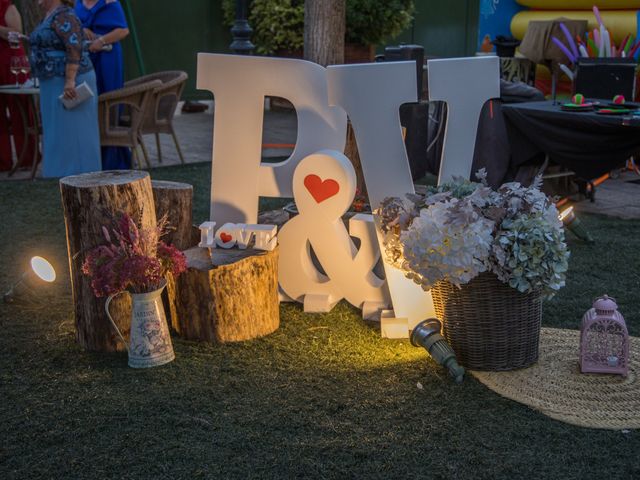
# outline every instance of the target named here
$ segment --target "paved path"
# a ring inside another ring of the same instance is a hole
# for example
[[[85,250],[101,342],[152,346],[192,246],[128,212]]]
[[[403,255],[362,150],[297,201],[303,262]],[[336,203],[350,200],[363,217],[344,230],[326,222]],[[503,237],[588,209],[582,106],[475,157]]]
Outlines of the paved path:
[[[595,188],[595,202],[591,202],[587,200],[579,202],[574,205],[575,211],[580,212],[596,213],[624,219],[640,219],[640,176],[633,172],[627,171],[615,179],[609,179]]]
[[[187,163],[211,162],[213,123],[213,115],[206,113],[177,115],[174,120],[174,125]],[[263,144],[295,144],[297,133],[297,121],[295,115],[285,111],[265,111],[263,130]],[[172,138],[168,135],[161,135],[162,165],[176,165],[180,163]],[[152,162],[152,166],[159,166],[154,135],[145,135],[145,140]],[[284,149],[267,149],[262,153],[266,156],[288,156],[292,149]]]
[[[633,218],[640,219],[640,177],[632,172],[625,172],[620,178],[608,180],[596,188],[596,201],[593,203],[586,200],[575,204],[576,211],[602,214],[622,218]],[[173,122],[187,163],[210,162],[212,147],[213,115],[209,113],[179,114]],[[288,111],[276,110],[265,111],[263,135],[263,144],[294,144],[296,140],[297,126],[295,115]],[[154,135],[146,135],[145,140],[153,166],[179,165],[180,161],[172,139],[169,135],[161,135],[162,164],[158,163],[155,139]],[[292,150],[286,149],[265,149],[263,155],[280,157],[288,155]],[[13,179],[29,179],[28,172],[18,172]],[[8,179],[6,172],[1,172],[0,180]],[[637,179],[639,183],[632,183]]]
[[[212,153],[213,122],[214,116],[210,113],[178,114],[174,120],[174,127],[184,155],[186,163],[193,163],[210,162]],[[277,110],[267,110],[265,114],[263,129],[263,144],[295,144],[297,133],[297,121],[295,115],[287,111]],[[180,165],[180,160],[171,135],[160,135],[160,146],[162,154],[162,164],[158,160],[155,135],[145,135],[144,140],[147,147],[152,167],[163,166]],[[20,171],[10,178],[6,172],[0,172],[0,180],[24,180],[29,178],[30,172]],[[280,157],[288,155],[292,152],[290,148],[268,149],[263,151],[263,155]]]

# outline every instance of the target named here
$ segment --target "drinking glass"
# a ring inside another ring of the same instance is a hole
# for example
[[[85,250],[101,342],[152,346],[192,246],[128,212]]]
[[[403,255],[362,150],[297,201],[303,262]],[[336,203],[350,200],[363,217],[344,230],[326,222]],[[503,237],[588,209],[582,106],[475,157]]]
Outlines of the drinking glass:
[[[20,71],[24,76],[24,82],[22,83],[26,83],[28,79],[28,75],[30,72],[30,65],[29,60],[27,56],[23,56],[21,57],[20,58]]]
[[[18,75],[20,71],[20,57],[15,56],[17,57],[11,57],[10,60],[10,64],[9,68],[10,72],[14,75],[16,83],[15,84],[16,87],[19,87]]]
[[[12,31],[8,33],[8,42],[11,48],[14,49],[18,49],[20,45],[20,37],[21,37],[19,32]]]

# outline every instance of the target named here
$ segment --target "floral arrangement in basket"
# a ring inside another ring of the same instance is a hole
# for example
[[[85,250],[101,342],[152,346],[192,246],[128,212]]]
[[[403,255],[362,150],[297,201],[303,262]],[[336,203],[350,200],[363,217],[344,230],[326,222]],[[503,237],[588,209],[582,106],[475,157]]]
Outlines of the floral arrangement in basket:
[[[538,176],[529,188],[515,182],[502,185],[496,192],[486,184],[486,173],[483,168],[476,175],[480,183],[458,179],[438,187],[430,187],[425,195],[407,195],[407,199],[387,198],[376,212],[376,217],[385,236],[384,240],[386,260],[404,271],[407,276],[427,290],[437,282],[445,280],[459,287],[483,272],[492,272],[504,283],[523,293],[538,292],[547,297],[553,296],[565,283],[569,254],[564,236],[564,230],[555,206],[540,189],[542,181]]]
[[[82,265],[82,272],[91,277],[91,285],[97,297],[108,296],[126,290],[135,293],[146,293],[160,288],[167,273],[177,276],[187,269],[185,255],[172,245],[168,245],[160,239],[166,232],[168,220],[164,216],[153,228],[139,228],[136,222],[127,213],[120,213],[113,219],[111,227],[101,226],[106,243],[98,246],[89,251]]]

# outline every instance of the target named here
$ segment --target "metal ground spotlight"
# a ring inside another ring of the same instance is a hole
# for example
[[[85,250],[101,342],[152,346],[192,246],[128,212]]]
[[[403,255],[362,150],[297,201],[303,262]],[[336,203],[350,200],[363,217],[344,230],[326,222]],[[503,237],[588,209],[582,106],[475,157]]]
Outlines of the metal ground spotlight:
[[[559,217],[567,229],[569,230],[577,237],[581,240],[587,243],[595,243],[595,241],[591,235],[581,223],[581,222],[575,213],[572,206],[571,206],[561,212]]]
[[[421,322],[412,330],[411,337],[411,344],[417,347],[421,346],[427,350],[428,352],[437,363],[448,369],[450,374],[457,383],[462,383],[465,371],[463,367],[458,364],[455,354],[450,346],[440,333],[443,324],[437,318],[431,318]]]
[[[26,301],[36,301],[38,298],[38,288],[46,284],[54,282],[56,278],[56,272],[52,265],[45,259],[39,256],[34,256],[30,262],[30,268],[23,273],[18,281],[4,294],[3,299],[5,303],[14,303]]]

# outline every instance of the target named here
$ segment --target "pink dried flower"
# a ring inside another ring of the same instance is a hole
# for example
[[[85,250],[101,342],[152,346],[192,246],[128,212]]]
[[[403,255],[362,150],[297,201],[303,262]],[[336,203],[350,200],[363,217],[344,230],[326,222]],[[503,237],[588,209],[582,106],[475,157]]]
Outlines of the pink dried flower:
[[[111,239],[108,230],[105,226],[102,226],[102,228],[103,234],[107,242],[110,243],[111,241]]]
[[[134,248],[138,246],[140,237],[139,231],[136,225],[130,217],[128,218],[129,222],[129,234],[128,236],[131,244]]]
[[[142,256],[135,256],[127,259],[122,265],[120,273],[121,280],[125,284],[125,288],[130,288],[136,292],[143,292],[157,287],[162,281],[164,274],[161,263],[157,258]]]
[[[156,227],[141,229],[128,214],[121,214],[114,220],[110,234],[106,226],[101,227],[107,244],[97,246],[88,252],[82,265],[82,272],[91,278],[91,286],[96,296],[101,297],[117,293],[126,289],[138,293],[147,292],[159,287],[167,273],[177,276],[186,269],[186,258],[178,249],[161,241],[160,237],[164,232],[167,224],[166,217],[161,218]]]
[[[158,256],[167,272],[170,271],[173,275],[177,276],[186,270],[187,266],[186,263],[186,259],[183,253],[178,250],[175,246],[166,244],[161,241],[158,244]]]

